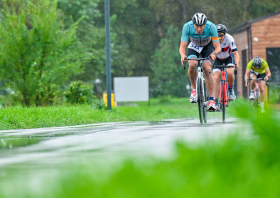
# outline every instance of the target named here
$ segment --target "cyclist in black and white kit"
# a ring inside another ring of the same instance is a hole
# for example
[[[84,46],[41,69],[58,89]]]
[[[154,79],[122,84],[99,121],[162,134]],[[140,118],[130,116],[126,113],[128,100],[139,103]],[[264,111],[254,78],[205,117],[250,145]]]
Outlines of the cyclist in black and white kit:
[[[217,24],[219,25],[216,25],[218,33],[221,49],[221,53],[218,54],[214,64],[217,65],[221,65],[224,63],[229,66],[232,65],[233,67],[235,59],[235,61],[238,69],[239,65],[239,54],[233,38],[230,34],[227,33],[227,29],[225,25],[221,24]],[[227,76],[229,95],[229,99],[231,100],[235,100],[236,98],[233,88],[233,84],[235,79],[234,72],[234,68],[227,68]],[[216,68],[214,69],[213,69],[215,85],[215,99],[216,107],[218,104],[219,90],[220,90],[219,86],[221,70]],[[233,61],[232,53],[234,56],[234,60]]]

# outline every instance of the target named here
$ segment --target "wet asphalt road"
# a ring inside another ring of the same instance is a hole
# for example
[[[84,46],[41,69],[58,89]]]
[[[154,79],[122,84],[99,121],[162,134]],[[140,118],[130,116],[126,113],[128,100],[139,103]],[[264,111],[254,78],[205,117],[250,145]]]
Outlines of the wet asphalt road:
[[[11,165],[27,164],[33,164],[64,163],[75,162],[82,159],[85,160],[88,156],[92,159],[96,158],[100,159],[104,158],[109,159],[115,158],[121,155],[124,156],[130,155],[137,156],[151,156],[168,157],[172,155],[175,141],[181,140],[194,145],[201,144],[210,139],[219,141],[231,134],[239,133],[245,138],[251,138],[251,126],[247,123],[241,123],[240,119],[226,119],[226,123],[222,123],[220,119],[209,119],[207,125],[200,125],[198,120],[185,119],[171,120],[167,120],[160,122],[127,122],[109,123],[88,125],[67,127],[61,127],[23,130],[14,130],[0,131],[0,138],[3,145],[7,139],[19,140],[22,139],[37,140],[23,147],[16,147],[11,144],[8,148],[0,151],[0,167]]]

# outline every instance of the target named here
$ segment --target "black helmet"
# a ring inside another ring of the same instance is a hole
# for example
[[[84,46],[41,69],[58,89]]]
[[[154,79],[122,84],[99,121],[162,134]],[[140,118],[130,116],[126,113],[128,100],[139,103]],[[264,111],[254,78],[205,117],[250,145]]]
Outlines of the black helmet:
[[[226,33],[227,31],[227,30],[226,26],[222,24],[220,24],[216,25],[216,26],[218,33]]]
[[[262,63],[262,59],[258,56],[257,56],[253,59],[253,63],[252,63],[255,68],[258,69],[261,67]]]
[[[198,13],[194,14],[192,18],[193,24],[200,25],[205,25],[207,22],[207,18],[205,14],[201,13]]]

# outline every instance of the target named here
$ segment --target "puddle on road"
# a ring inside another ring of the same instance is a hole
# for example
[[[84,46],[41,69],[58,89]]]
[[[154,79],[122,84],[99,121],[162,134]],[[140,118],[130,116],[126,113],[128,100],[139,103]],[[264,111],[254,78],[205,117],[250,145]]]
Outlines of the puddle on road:
[[[30,137],[23,137],[5,136],[7,137],[2,137],[0,140],[0,149],[2,150],[15,148],[19,147],[23,147],[31,145],[36,144],[41,141],[41,138],[34,137],[28,136]]]
[[[44,133],[32,135],[27,135],[17,136],[19,135],[14,136],[11,134],[10,134],[7,136],[0,136],[0,152],[1,150],[12,149],[22,147],[30,146],[38,143],[42,141],[57,137],[62,137],[77,134],[75,133],[70,131],[61,133],[61,130],[60,133],[55,132]]]
[[[104,125],[100,124],[94,126],[90,125],[76,126],[64,128],[50,128],[23,130],[19,130],[11,132],[7,131],[0,133],[0,151],[2,150],[11,149],[30,146],[38,143],[42,141],[48,140],[54,138],[75,135],[80,135],[93,134],[93,133],[105,131],[120,127],[137,126],[151,126],[164,125],[183,121],[181,120],[164,120],[164,121],[136,122],[114,123],[110,124],[106,123]],[[185,125],[181,127],[187,127]],[[192,126],[187,126],[190,127]]]
[[[149,125],[162,125],[172,123],[172,121],[151,121],[150,120]]]

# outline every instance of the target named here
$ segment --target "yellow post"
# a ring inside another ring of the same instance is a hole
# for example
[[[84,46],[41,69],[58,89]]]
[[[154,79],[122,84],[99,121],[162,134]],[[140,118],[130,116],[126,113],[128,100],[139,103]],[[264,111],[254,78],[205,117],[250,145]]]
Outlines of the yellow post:
[[[117,104],[114,99],[114,93],[111,93],[111,105],[112,107],[116,107],[117,105]],[[103,95],[103,99],[106,107],[107,106],[108,106],[107,96],[107,92],[104,92]]]

